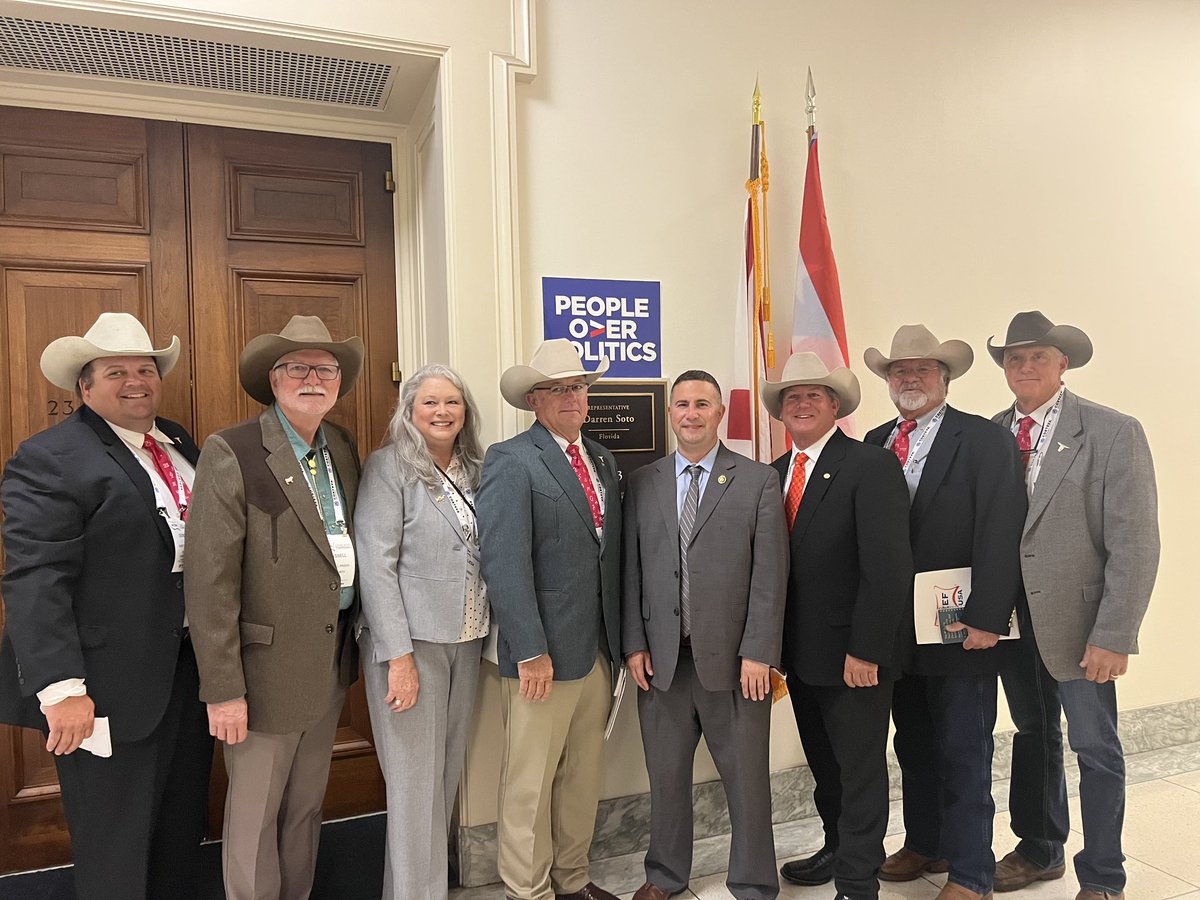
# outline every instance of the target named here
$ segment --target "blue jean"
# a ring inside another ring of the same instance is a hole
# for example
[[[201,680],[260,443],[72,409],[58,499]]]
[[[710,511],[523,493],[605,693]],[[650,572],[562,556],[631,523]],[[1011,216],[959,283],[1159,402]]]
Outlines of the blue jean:
[[[1001,679],[1016,733],[1013,737],[1009,805],[1012,830],[1019,839],[1016,850],[1029,862],[1041,869],[1056,867],[1064,863],[1064,844],[1070,827],[1064,767],[1059,685],[1045,668],[1033,639],[1025,637],[1019,658],[1010,666],[1001,671]],[[1021,626],[1026,635],[1032,634],[1027,618],[1023,618]]]
[[[997,675],[926,676],[907,674],[896,685],[893,698],[894,746],[902,770],[905,846],[924,856],[949,860],[949,880],[981,895],[992,890],[996,863],[991,847],[995,808],[991,792],[991,767],[997,698]]]
[[[1069,747],[1077,754],[1080,772],[1080,804],[1085,847],[1073,858],[1080,887],[1113,894],[1123,892],[1126,880],[1121,842],[1125,805],[1125,762],[1117,725],[1117,707],[1115,683],[1111,681],[1101,684],[1080,679],[1059,683],[1059,694],[1067,720]]]

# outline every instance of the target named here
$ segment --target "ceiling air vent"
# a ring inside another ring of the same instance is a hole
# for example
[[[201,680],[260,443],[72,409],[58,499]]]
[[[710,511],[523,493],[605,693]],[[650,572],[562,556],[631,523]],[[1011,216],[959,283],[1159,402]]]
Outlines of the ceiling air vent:
[[[106,77],[374,109],[382,109],[392,65],[184,37],[0,16],[0,66],[65,74]]]

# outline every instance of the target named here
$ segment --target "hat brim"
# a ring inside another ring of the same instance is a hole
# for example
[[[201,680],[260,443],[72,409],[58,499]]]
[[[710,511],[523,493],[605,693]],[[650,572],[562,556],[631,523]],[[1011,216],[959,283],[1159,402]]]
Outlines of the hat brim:
[[[760,399],[772,418],[781,419],[782,395],[791,386],[814,384],[826,386],[835,392],[840,400],[837,418],[844,418],[852,414],[861,402],[861,388],[855,375],[847,368],[839,368],[826,376],[818,378],[803,378],[775,383],[760,379],[759,385]]]
[[[995,334],[987,340],[987,350],[997,365],[1003,367],[1003,359],[1005,350],[1017,347],[1044,345],[1053,346],[1060,350],[1068,359],[1068,369],[1080,368],[1089,362],[1093,354],[1093,345],[1085,332],[1075,326],[1067,325],[1055,325],[1039,338],[998,345],[992,344]]]
[[[602,358],[596,370],[590,371],[581,368],[553,373],[544,373],[530,366],[524,365],[516,365],[508,368],[502,375],[500,381],[500,390],[503,397],[511,406],[523,410],[532,411],[527,401],[527,395],[535,385],[543,382],[582,376],[587,384],[593,384],[607,372],[610,362],[607,358]]]
[[[59,338],[47,345],[40,358],[40,365],[43,376],[55,386],[72,393],[76,390],[81,370],[90,362],[97,359],[112,357],[147,357],[155,359],[160,377],[164,377],[176,366],[180,353],[180,342],[178,336],[173,336],[169,347],[149,351],[145,348],[102,348],[79,336],[67,336]]]
[[[968,371],[973,363],[974,354],[968,343],[958,340],[950,340],[941,343],[930,352],[910,356],[886,357],[877,348],[871,347],[864,352],[864,361],[869,370],[885,381],[888,377],[888,369],[892,363],[903,360],[924,359],[933,359],[947,366],[950,381],[960,377]]]
[[[265,334],[253,338],[243,350],[239,362],[239,379],[244,390],[253,399],[267,407],[274,403],[274,395],[270,382],[270,370],[277,360],[288,353],[300,350],[318,350],[328,352],[335,357],[342,372],[338,395],[339,399],[352,389],[361,371],[365,352],[364,345],[360,337],[355,336],[340,342],[321,342],[295,341],[276,334]]]

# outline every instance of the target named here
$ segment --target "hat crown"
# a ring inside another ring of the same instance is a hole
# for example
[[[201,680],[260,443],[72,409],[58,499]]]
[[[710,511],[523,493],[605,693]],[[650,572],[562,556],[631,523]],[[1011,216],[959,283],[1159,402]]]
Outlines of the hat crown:
[[[563,373],[572,373],[585,369],[581,356],[568,338],[544,340],[530,361],[530,367],[549,377],[559,376]]]
[[[1044,338],[1055,325],[1042,312],[1036,311],[1018,313],[1011,321],[1007,332],[1005,344],[1010,344],[1035,341]]]
[[[780,376],[780,382],[791,382],[798,381],[803,382],[807,377],[816,380],[827,378],[831,372],[818,354],[810,351],[803,351],[794,354],[788,358]]]
[[[143,350],[150,352],[154,350],[150,337],[142,323],[129,313],[117,312],[103,312],[83,337],[98,349],[121,351],[121,352]]]
[[[889,354],[890,360],[905,359],[915,359],[934,358],[933,354],[940,353],[941,343],[938,339],[928,328],[921,324],[900,326],[893,338]]]
[[[297,343],[333,343],[332,338],[327,327],[320,317],[315,316],[293,315],[278,336]]]

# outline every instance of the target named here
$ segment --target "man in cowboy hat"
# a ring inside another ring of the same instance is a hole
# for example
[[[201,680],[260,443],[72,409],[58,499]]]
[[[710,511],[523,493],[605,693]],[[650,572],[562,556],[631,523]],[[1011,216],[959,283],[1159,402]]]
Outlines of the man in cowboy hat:
[[[815,781],[814,800],[825,824],[825,847],[797,867],[787,864],[780,871],[785,880],[816,885],[834,879],[838,897],[866,900],[876,897],[888,815],[887,733],[892,684],[898,673],[894,660],[897,629],[911,599],[912,566],[908,526],[908,497],[903,477],[890,453],[846,437],[835,421],[852,413],[860,401],[859,383],[849,369],[839,366],[831,372],[814,352],[800,352],[789,357],[778,383],[762,381],[759,389],[769,414],[784,423],[794,448],[773,462],[783,487],[785,517],[790,530],[791,561],[782,653],[800,738]]]
[[[616,464],[611,454],[579,431],[588,413],[587,388],[609,368],[605,359],[594,372],[587,371],[570,340],[544,341],[529,364],[510,367],[501,376],[500,391],[510,406],[534,412],[537,421],[525,432],[488,448],[478,495],[482,569],[499,632],[497,652],[502,684],[502,717],[506,734],[499,786],[498,865],[508,896],[517,900],[616,900],[588,878],[588,857],[601,785],[603,734],[610,703],[612,667],[620,665],[620,583],[621,509]]]
[[[703,732],[725,786],[732,828],[727,884],[734,897],[769,900],[778,894],[771,816],[769,761],[771,694],[769,667],[779,662],[787,579],[787,536],[776,473],[767,466],[730,451],[717,438],[725,410],[717,381],[707,372],[694,370],[682,373],[672,385],[668,415],[678,443],[676,453],[636,471],[629,480],[624,503],[623,641],[630,674],[639,686],[638,707],[651,791],[651,835],[645,861],[646,881],[633,900],[663,900],[687,887],[692,861],[692,771],[697,742]]]
[[[928,872],[949,872],[940,900],[976,900],[991,893],[995,864],[990,842],[994,815],[991,769],[999,668],[1019,650],[1018,642],[1005,639],[1022,588],[1017,549],[1026,507],[1018,452],[1010,434],[986,419],[959,411],[946,403],[950,381],[965,373],[974,361],[970,346],[959,340],[940,342],[924,325],[906,325],[897,330],[887,356],[872,346],[863,354],[867,367],[885,382],[899,415],[869,432],[864,442],[889,449],[900,462],[911,500],[910,535],[915,572],[970,569],[970,590],[955,620],[941,629],[939,643],[917,643],[915,615],[938,617],[933,597],[918,596],[908,604],[900,640],[902,674],[893,695],[894,746],[902,773],[905,844],[884,862],[879,877],[892,881],[913,880]],[[960,573],[948,574],[938,586],[949,586]]]
[[[1039,880],[1061,877],[1065,869],[1063,844],[1068,828],[1059,709],[1066,713],[1070,743],[1084,775],[1079,788],[1085,848],[1073,858],[1080,889],[1076,900],[1122,897],[1126,880],[1121,843],[1125,795],[1124,757],[1118,733],[1115,680],[1127,670],[1129,654],[1138,653],[1138,632],[1154,586],[1159,554],[1156,486],[1151,455],[1144,431],[1135,418],[1076,396],[1061,382],[1064,371],[1084,365],[1092,356],[1091,340],[1077,327],[1054,324],[1039,311],[1018,313],[1011,321],[1003,344],[988,343],[988,352],[1003,369],[1016,403],[994,419],[1014,434],[1024,457],[1029,504],[1019,548],[1025,593],[1019,608],[1023,628],[1031,629],[1037,652],[1001,674],[1018,735],[1014,742],[1011,795],[1012,825],[1021,842],[997,865],[996,890],[1015,890]]]
[[[280,333],[259,335],[247,344],[240,357],[240,381],[248,396],[268,407],[259,416],[209,437],[204,446],[189,525],[188,612],[196,639],[201,686],[212,734],[223,742],[229,785],[226,801],[223,854],[225,891],[228,900],[305,900],[311,889],[334,735],[348,685],[357,677],[357,649],[349,627],[357,608],[351,525],[361,466],[352,437],[325,419],[337,400],[351,389],[363,365],[363,342],[356,336],[336,343],[319,317],[294,316]]]
[[[42,730],[55,760],[72,847],[76,893],[79,899],[196,897],[198,853],[207,817],[207,790],[212,747],[198,690],[196,663],[185,622],[182,565],[183,535],[198,448],[181,425],[156,416],[164,378],[179,360],[179,339],[157,350],[142,324],[127,313],[103,313],[85,335],[53,340],[40,357],[43,375],[58,388],[76,395],[82,404],[70,417],[24,441],[6,466],[0,490],[3,508],[5,632],[0,657],[0,721]],[[103,737],[105,720],[112,745]]]

